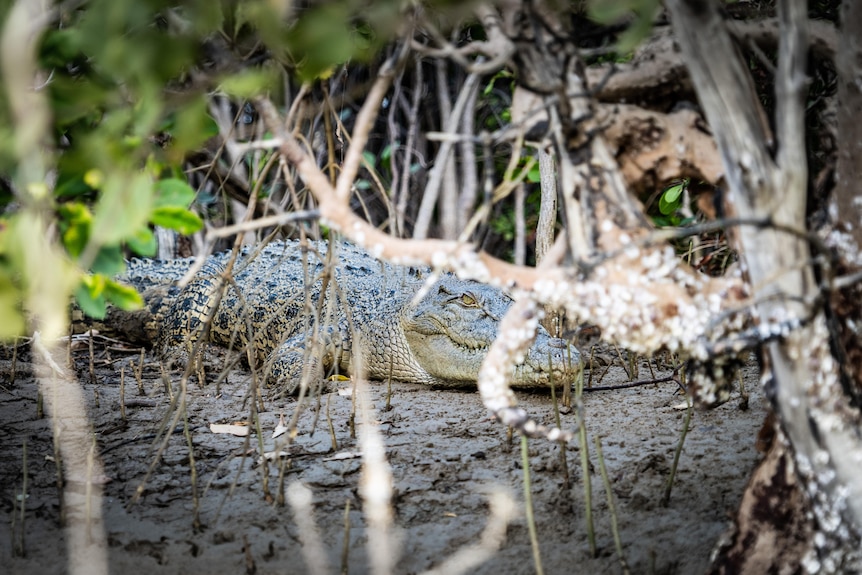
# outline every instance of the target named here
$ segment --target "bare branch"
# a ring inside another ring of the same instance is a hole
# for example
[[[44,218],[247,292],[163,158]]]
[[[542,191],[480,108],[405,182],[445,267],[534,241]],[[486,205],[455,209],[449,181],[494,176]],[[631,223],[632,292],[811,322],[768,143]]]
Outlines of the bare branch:
[[[341,173],[338,178],[336,186],[336,195],[342,202],[348,199],[362,160],[362,153],[365,149],[369,134],[378,113],[383,98],[388,90],[397,69],[403,64],[409,52],[405,44],[396,48],[396,53],[382,67],[356,119],[350,145],[345,156]]]

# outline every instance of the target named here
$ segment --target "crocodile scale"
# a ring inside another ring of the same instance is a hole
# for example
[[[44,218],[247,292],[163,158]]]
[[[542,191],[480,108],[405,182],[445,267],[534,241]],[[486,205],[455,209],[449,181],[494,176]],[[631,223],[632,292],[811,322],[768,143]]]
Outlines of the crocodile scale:
[[[443,387],[467,387],[475,384],[483,358],[497,335],[499,322],[513,301],[500,289],[445,273],[429,285],[430,269],[389,264],[346,242],[336,243],[329,266],[328,242],[278,241],[262,246],[243,247],[228,275],[230,252],[210,255],[190,282],[182,289],[175,284],[194,266],[194,258],[165,261],[140,258],[130,262],[128,272],[119,279],[137,288],[145,298],[146,308],[138,312],[111,311],[107,320],[110,327],[130,338],[155,342],[163,357],[172,357],[189,349],[189,342],[200,338],[208,317],[212,324],[204,334],[206,341],[239,350],[252,349],[257,365],[263,367],[267,382],[280,390],[295,392],[306,366],[315,379],[333,371],[351,375],[359,368],[371,379],[404,381]],[[534,344],[512,375],[513,387],[542,387],[562,383],[579,361],[578,350],[540,328]]]

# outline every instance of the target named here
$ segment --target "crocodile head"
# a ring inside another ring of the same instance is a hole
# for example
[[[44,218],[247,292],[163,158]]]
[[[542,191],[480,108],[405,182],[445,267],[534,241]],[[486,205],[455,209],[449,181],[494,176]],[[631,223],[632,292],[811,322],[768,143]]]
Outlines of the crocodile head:
[[[404,334],[414,360],[428,375],[430,384],[451,387],[475,384],[482,363],[491,345],[497,337],[500,321],[512,304],[512,299],[497,288],[447,275],[431,287],[426,295],[404,311],[401,321]],[[571,378],[572,366],[578,366],[579,352],[563,340],[551,337],[545,329],[540,327],[536,339],[521,365],[517,366],[511,380],[513,387],[546,387],[552,380],[559,386]]]

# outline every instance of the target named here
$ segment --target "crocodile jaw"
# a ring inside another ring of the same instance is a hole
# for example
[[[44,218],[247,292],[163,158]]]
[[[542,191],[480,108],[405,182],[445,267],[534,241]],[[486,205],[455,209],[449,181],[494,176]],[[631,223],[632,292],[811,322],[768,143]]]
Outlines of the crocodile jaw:
[[[421,373],[415,380],[445,387],[469,387],[475,385],[482,364],[492,344],[497,337],[500,320],[511,306],[512,300],[498,289],[448,276],[429,288],[424,298],[404,310],[401,316],[400,327],[412,362]],[[513,386],[524,388],[563,384],[579,364],[579,353],[565,341],[550,337],[547,331],[540,327],[533,345],[525,355],[524,360],[513,372],[511,382]]]

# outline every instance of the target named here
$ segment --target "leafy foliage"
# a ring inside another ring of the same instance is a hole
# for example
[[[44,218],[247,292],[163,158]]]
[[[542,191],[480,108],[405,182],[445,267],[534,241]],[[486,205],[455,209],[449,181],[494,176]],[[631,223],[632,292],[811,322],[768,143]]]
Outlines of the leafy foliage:
[[[652,29],[653,22],[661,5],[658,0],[589,0],[588,5],[590,17],[597,22],[604,24],[612,24],[627,20],[629,24],[626,30],[617,38],[617,50],[623,54],[631,52],[636,47],[648,36]]]

